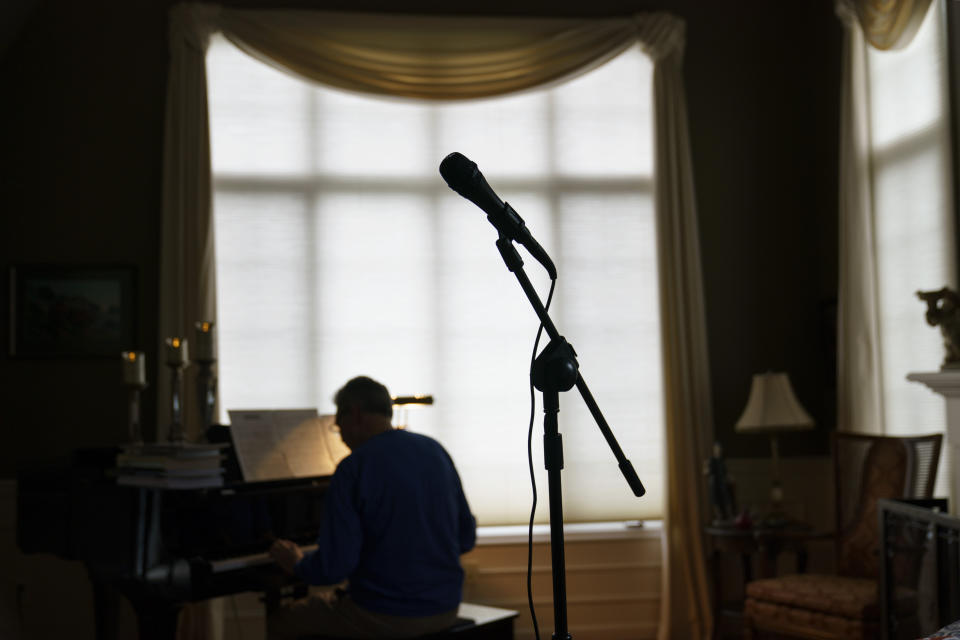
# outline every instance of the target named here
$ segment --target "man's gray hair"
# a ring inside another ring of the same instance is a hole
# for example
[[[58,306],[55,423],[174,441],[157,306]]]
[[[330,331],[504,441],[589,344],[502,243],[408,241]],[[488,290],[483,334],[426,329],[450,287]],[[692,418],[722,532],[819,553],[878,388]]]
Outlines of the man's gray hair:
[[[348,381],[334,396],[334,401],[338,409],[349,408],[358,408],[362,412],[380,415],[392,418],[393,412],[392,398],[386,386],[366,376],[358,376]]]

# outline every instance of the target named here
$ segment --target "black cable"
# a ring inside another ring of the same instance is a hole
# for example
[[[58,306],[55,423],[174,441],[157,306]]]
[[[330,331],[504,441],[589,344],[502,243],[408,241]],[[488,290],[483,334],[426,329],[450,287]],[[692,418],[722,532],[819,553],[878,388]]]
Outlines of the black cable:
[[[530,414],[527,443],[528,464],[532,491],[532,504],[528,528],[528,544],[527,575],[526,579],[528,602],[536,640],[540,638],[538,625],[533,603],[532,588],[532,571],[533,527],[537,503],[537,493],[532,450],[532,438],[535,413],[535,402],[534,387],[532,377],[532,367],[537,355],[537,350],[543,330],[542,321],[537,332],[531,359],[531,375],[529,388],[530,392]],[[555,278],[551,284],[545,307],[545,312],[549,310],[556,284]]]

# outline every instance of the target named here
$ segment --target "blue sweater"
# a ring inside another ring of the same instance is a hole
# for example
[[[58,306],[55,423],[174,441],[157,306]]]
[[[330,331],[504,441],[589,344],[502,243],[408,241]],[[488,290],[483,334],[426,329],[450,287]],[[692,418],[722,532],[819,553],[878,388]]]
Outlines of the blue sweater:
[[[476,522],[468,507],[456,469],[448,454],[438,442],[426,436],[401,430],[392,430],[375,436],[358,447],[338,465],[329,485],[315,552],[306,555],[296,566],[296,574],[310,584],[334,584],[349,578],[348,592],[357,604],[372,611],[399,616],[427,616],[455,609],[461,601],[463,577],[459,556],[475,546]]]

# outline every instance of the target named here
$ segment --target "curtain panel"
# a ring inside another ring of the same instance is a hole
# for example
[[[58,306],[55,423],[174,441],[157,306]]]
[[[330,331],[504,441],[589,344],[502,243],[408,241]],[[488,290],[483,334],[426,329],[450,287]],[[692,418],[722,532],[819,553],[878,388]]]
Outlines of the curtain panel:
[[[837,426],[840,431],[883,434],[885,424],[882,398],[880,310],[876,268],[877,260],[870,171],[869,97],[865,41],[853,6],[842,1],[837,3],[836,12],[845,29],[842,57],[840,156],[838,327],[838,371]]]
[[[711,638],[713,625],[702,532],[707,510],[701,470],[713,441],[713,425],[699,241],[682,70],[684,40],[684,22],[675,18],[640,22],[639,38],[644,51],[654,60],[655,204],[663,355],[666,429],[665,440],[666,472],[664,506],[664,564],[659,635],[660,640],[677,637]]]
[[[215,269],[212,206],[210,144],[205,56],[213,24],[214,9],[195,4],[188,9],[181,4],[170,11],[170,62],[166,102],[162,200],[159,327],[161,339],[180,335],[192,342],[194,321],[216,321]],[[190,441],[202,436],[199,412],[189,409],[199,404],[194,367],[188,367],[185,372],[182,403],[185,434]],[[171,380],[165,364],[159,357],[155,363],[158,399],[171,398]],[[157,440],[166,439],[172,415],[170,402],[158,401]],[[158,353],[164,353],[164,345],[160,344]]]
[[[215,320],[215,286],[210,161],[204,54],[210,34],[216,30],[249,54],[289,73],[347,90],[413,99],[454,100],[501,95],[561,82],[593,69],[638,41],[654,62],[654,123],[656,140],[655,193],[664,362],[667,479],[660,637],[709,637],[712,627],[701,526],[706,509],[700,469],[713,437],[699,245],[682,74],[684,21],[663,12],[623,18],[595,20],[420,17],[299,11],[254,11],[226,9],[211,5],[179,4],[170,10],[171,61],[167,100],[161,262],[161,336],[184,335],[197,319]],[[158,426],[169,424],[169,408],[159,402]],[[158,386],[161,398],[170,396],[161,365]],[[188,437],[197,438],[199,425],[187,424]]]
[[[884,403],[884,364],[879,241],[878,236],[877,203],[874,198],[877,167],[873,166],[872,112],[883,105],[871,104],[869,47],[882,50],[904,48],[913,40],[929,9],[930,0],[836,0],[835,11],[844,29],[842,69],[839,168],[840,172],[838,214],[839,219],[838,350],[837,358],[838,374],[837,424],[840,431],[883,434],[891,432],[891,420]]]

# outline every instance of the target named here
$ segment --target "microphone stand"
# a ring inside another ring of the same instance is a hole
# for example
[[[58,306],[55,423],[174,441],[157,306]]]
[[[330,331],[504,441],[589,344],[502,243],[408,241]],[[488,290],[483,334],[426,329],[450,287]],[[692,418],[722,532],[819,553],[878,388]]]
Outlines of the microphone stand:
[[[543,393],[544,429],[544,458],[548,476],[554,616],[553,640],[572,640],[567,625],[567,613],[561,479],[563,464],[562,437],[558,431],[559,392],[568,390],[576,386],[617,460],[620,469],[636,497],[641,497],[645,491],[630,462],[624,455],[579,371],[574,349],[558,332],[524,270],[522,260],[510,238],[498,229],[499,237],[496,245],[507,267],[516,277],[551,340],[536,359],[531,369],[531,378],[535,387]]]

